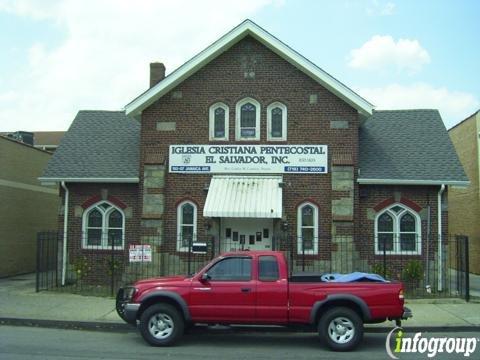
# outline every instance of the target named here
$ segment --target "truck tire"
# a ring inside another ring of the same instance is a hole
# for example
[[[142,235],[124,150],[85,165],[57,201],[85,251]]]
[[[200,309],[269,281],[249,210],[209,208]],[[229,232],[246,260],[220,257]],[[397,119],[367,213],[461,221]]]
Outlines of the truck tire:
[[[363,322],[359,315],[352,309],[345,307],[335,307],[329,309],[322,315],[318,324],[318,330],[321,340],[324,341],[329,348],[335,351],[350,351],[357,347],[363,338]]]
[[[169,346],[175,343],[184,333],[184,322],[183,318],[176,308],[168,304],[154,304],[147,308],[141,315],[139,326],[142,337],[152,346]]]

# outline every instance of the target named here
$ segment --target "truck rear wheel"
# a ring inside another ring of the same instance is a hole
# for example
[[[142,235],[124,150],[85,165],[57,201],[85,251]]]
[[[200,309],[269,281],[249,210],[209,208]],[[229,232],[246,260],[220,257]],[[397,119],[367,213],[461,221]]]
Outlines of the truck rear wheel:
[[[326,311],[321,317],[318,326],[318,331],[321,338],[327,345],[331,349],[335,351],[350,351],[357,347],[363,337],[363,322],[359,315],[352,309],[345,307],[335,307]]]
[[[152,346],[167,346],[171,345],[183,335],[184,329],[184,320],[176,308],[168,304],[156,304],[147,308],[141,315],[139,326],[142,337]]]

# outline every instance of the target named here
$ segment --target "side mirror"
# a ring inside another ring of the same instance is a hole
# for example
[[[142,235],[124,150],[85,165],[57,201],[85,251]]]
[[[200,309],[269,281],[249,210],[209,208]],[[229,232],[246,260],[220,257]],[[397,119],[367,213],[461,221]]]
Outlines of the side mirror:
[[[203,273],[201,277],[201,281],[203,282],[207,282],[212,278],[207,274],[209,273]]]

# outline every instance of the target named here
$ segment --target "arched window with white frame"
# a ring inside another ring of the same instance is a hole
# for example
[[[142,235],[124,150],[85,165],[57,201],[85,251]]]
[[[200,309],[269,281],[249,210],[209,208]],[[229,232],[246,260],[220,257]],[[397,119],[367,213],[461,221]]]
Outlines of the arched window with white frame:
[[[226,141],[229,139],[229,109],[227,105],[223,103],[219,102],[212,105],[209,110],[209,140]]]
[[[274,102],[267,107],[267,140],[272,141],[283,141],[287,140],[287,107],[283,104],[279,102]]]
[[[421,255],[421,220],[419,214],[403,204],[394,204],[379,212],[376,216],[375,221],[375,254],[396,254],[417,255]]]
[[[259,102],[251,98],[244,98],[236,104],[236,140],[260,140],[260,114],[261,108]]]
[[[306,202],[297,207],[297,254],[318,254],[318,207],[314,204],[310,202]]]
[[[196,204],[190,201],[184,201],[179,204],[177,208],[177,251],[189,251],[192,244],[196,241],[197,227],[197,208]]]
[[[107,201],[101,201],[87,208],[83,215],[82,224],[83,222],[83,234],[82,247],[89,249],[111,249],[113,244],[114,249],[124,249],[124,240],[125,218],[123,211],[113,204]]]

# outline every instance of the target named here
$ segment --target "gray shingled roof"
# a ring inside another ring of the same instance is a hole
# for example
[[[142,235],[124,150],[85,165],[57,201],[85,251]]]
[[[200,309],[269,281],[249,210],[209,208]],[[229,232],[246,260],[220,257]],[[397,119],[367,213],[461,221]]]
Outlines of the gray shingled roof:
[[[438,110],[388,110],[386,111],[374,111],[373,115],[360,127],[360,167],[359,182],[363,179],[419,180],[428,181],[432,183],[451,182],[464,182],[468,180],[449,137]]]
[[[79,111],[56,151],[47,165],[42,178],[108,178],[125,179],[138,178],[139,166],[139,150],[140,124],[135,120],[126,117],[124,111]]]
[[[447,182],[463,182],[468,181],[442,120],[437,110],[394,110],[390,111],[377,111],[360,127],[360,169],[359,180],[368,179],[404,181],[428,181],[434,183]],[[126,117],[123,111],[80,111],[49,162],[42,177],[54,179],[67,178],[104,178],[127,179],[138,178],[140,124],[135,120]]]

